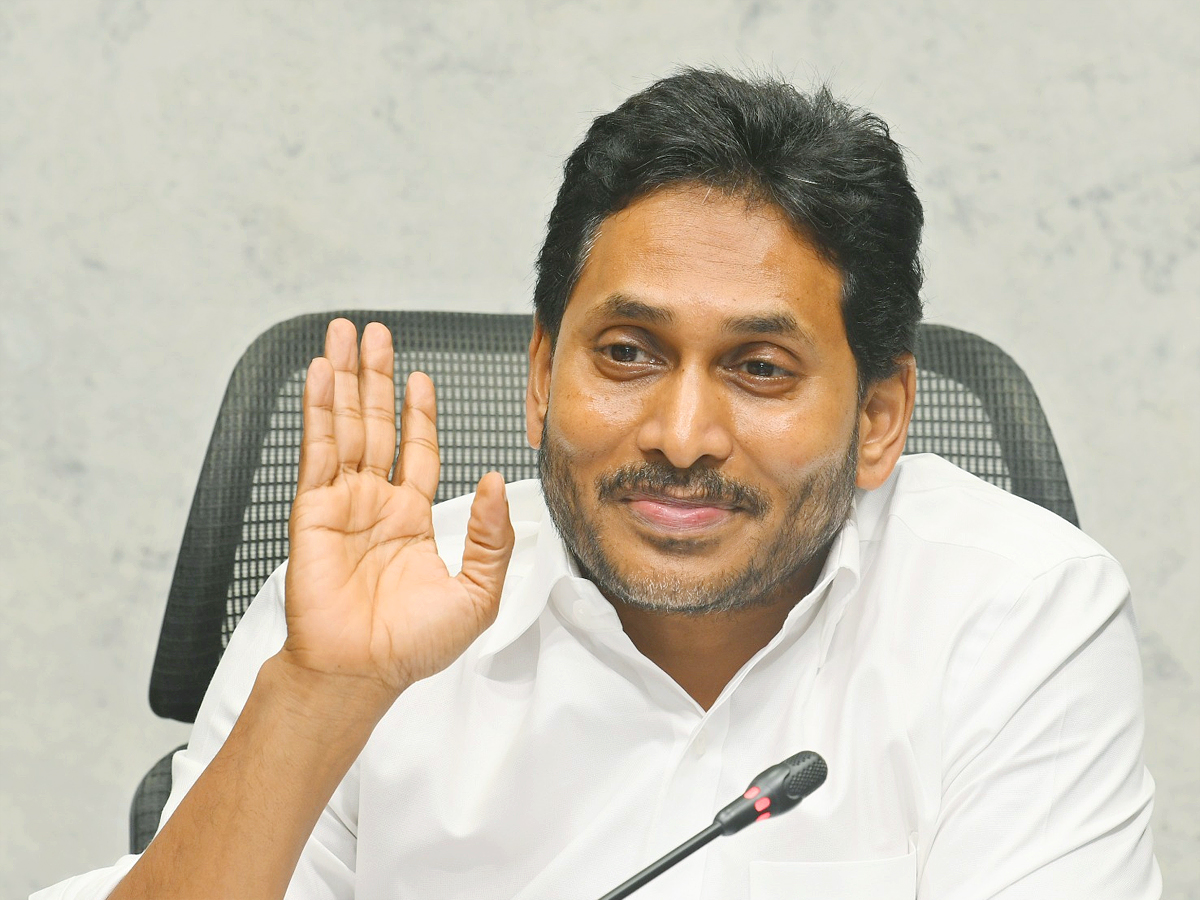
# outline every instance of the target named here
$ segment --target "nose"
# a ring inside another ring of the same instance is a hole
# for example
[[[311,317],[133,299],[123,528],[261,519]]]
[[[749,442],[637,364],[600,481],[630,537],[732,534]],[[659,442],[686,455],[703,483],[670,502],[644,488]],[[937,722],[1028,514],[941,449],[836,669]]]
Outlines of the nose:
[[[712,465],[724,461],[731,455],[734,443],[728,407],[718,385],[712,383],[704,371],[680,367],[667,376],[646,399],[644,417],[638,431],[638,448],[649,456],[660,456],[676,469],[686,469],[698,463]]]

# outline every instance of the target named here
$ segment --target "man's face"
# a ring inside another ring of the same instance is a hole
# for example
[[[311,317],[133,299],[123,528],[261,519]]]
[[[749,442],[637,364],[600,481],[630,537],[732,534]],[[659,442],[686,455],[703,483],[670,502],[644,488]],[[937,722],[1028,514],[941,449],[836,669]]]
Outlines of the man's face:
[[[529,403],[529,440],[540,447],[541,475],[549,511],[569,550],[606,596],[641,608],[696,613],[739,608],[799,595],[816,576],[827,548],[849,511],[858,463],[857,371],[840,316],[842,276],[796,235],[778,209],[688,185],[659,190],[605,220],[567,307],[552,355],[548,337],[534,338]]]

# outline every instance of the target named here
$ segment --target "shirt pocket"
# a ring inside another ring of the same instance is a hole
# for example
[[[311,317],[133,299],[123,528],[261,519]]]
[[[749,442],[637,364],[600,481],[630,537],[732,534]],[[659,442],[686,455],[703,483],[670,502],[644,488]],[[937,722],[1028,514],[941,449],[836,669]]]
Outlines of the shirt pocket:
[[[750,900],[862,900],[914,900],[916,893],[916,852],[907,855],[883,859],[830,862],[751,862],[749,868]]]

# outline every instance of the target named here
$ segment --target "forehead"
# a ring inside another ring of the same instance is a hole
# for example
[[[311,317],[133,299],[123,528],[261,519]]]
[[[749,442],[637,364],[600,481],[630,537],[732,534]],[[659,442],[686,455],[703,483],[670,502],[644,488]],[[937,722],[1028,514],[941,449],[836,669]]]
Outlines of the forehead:
[[[704,187],[686,186],[662,189],[637,200],[602,222],[566,310],[564,321],[629,316],[648,319],[664,325],[684,323],[693,329],[699,323],[743,330],[754,321],[791,320],[821,340],[845,342],[841,311],[842,277],[836,267],[820,256],[813,245],[798,235],[781,210],[771,204],[757,203]]]

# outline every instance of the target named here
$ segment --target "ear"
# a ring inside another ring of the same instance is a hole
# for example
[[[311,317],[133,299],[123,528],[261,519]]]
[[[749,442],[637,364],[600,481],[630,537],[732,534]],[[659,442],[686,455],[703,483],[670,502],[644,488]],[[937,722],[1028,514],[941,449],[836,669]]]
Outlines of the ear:
[[[916,384],[916,362],[910,353],[897,359],[898,369],[894,374],[869,386],[860,410],[859,457],[856,482],[857,487],[869,490],[879,488],[891,474],[904,448],[915,400]]]
[[[552,357],[553,339],[543,328],[540,321],[535,317],[534,328],[529,347],[529,369],[526,396],[527,441],[535,449],[540,448],[544,423],[548,408]]]

